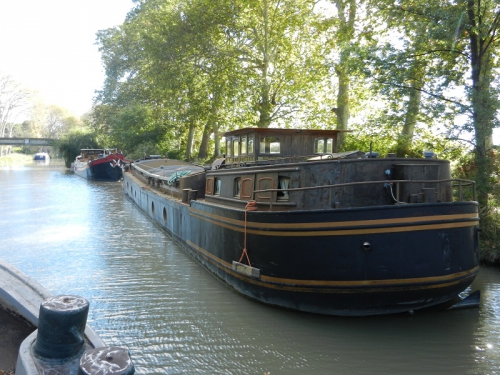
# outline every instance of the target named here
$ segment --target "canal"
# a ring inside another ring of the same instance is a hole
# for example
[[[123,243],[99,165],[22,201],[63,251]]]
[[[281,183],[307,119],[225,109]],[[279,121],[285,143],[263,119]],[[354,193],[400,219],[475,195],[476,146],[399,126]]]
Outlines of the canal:
[[[481,307],[471,309],[404,315],[362,318],[327,317],[287,311],[270,307],[245,299],[228,289],[209,274],[180,249],[167,234],[143,216],[141,212],[123,196],[121,183],[99,183],[86,181],[63,168],[47,166],[3,167],[0,171],[0,257],[35,279],[55,294],[77,294],[90,301],[89,323],[108,344],[129,347],[138,374],[254,374],[258,375],[333,374],[337,375],[420,374],[500,374],[500,269],[483,267],[472,288],[482,290]]]

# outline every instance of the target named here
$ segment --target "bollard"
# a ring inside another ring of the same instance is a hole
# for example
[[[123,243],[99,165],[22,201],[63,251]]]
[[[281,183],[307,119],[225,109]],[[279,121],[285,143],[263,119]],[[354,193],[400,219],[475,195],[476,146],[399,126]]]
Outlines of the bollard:
[[[182,192],[182,202],[184,203],[188,203],[188,195],[191,189],[183,189]]]
[[[197,198],[197,190],[190,190],[188,193],[188,201],[190,202],[192,200],[196,200]]]
[[[115,346],[106,347],[91,349],[87,349],[81,357],[79,366],[78,375],[132,375],[135,371],[128,349]]]
[[[65,359],[76,355],[82,350],[84,343],[84,334],[89,308],[89,304],[87,300],[81,297],[72,295],[53,296],[41,303],[40,307],[38,329],[37,337],[34,348],[34,353],[40,357],[54,359]]]

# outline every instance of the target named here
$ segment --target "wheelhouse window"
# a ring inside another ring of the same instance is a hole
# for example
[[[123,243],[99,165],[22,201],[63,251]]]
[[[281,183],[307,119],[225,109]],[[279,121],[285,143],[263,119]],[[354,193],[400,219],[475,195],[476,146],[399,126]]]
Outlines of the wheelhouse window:
[[[314,153],[320,153],[318,154],[327,153],[332,153],[333,151],[333,139],[331,138],[316,138],[314,144]]]
[[[260,137],[260,153],[263,154],[280,154],[280,141],[279,137]]]
[[[242,136],[241,139],[241,155],[247,155],[247,136]]]
[[[248,138],[248,153],[249,155],[253,155],[254,153],[254,139],[252,135],[249,135]]]
[[[232,142],[231,138],[227,138],[226,141],[226,156],[231,156],[232,154],[232,149],[231,145],[232,146],[231,142]]]
[[[237,138],[236,137],[233,141],[233,151],[232,155],[235,157],[239,156],[239,139]]]

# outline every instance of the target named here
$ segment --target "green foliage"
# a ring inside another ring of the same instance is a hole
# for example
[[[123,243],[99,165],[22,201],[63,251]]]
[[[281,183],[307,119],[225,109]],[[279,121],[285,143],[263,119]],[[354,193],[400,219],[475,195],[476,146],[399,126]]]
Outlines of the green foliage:
[[[500,21],[500,10],[495,0],[442,0],[438,1],[344,0],[317,2],[306,0],[173,0],[134,1],[135,7],[121,26],[98,32],[97,41],[106,71],[106,82],[97,97],[89,123],[101,144],[112,144],[135,157],[143,157],[144,153],[166,154],[190,160],[211,158],[221,153],[220,138],[225,131],[248,126],[299,128],[335,128],[339,123],[354,131],[346,136],[344,149],[374,150],[383,155],[394,152],[403,157],[421,156],[424,150],[433,150],[442,158],[461,158],[465,148],[456,139],[464,138],[474,146],[479,196],[494,194],[490,187],[491,159],[487,157],[492,129],[498,125],[500,63],[498,29]],[[319,7],[329,5],[329,9],[320,12]]]
[[[86,148],[99,148],[98,143],[97,145],[95,134],[90,133],[86,133],[79,131],[75,131],[75,132],[68,134],[59,140],[55,143],[55,147],[58,148],[61,155],[65,162],[65,165],[68,169],[71,165],[71,164],[80,153],[80,150]]]
[[[500,152],[493,148],[488,154],[491,164],[491,170],[488,177],[488,184],[490,187],[490,193],[488,196],[488,204],[480,207],[480,219],[481,229],[480,238],[481,256],[484,262],[491,263],[500,263],[500,232],[498,228],[500,228],[500,213],[498,209],[499,205],[500,189]],[[454,177],[472,180],[477,180],[478,169],[475,154],[470,152],[457,159],[453,173]]]
[[[481,223],[480,242],[480,259],[482,263],[500,265],[500,213],[498,210],[491,207],[485,207],[480,210]]]

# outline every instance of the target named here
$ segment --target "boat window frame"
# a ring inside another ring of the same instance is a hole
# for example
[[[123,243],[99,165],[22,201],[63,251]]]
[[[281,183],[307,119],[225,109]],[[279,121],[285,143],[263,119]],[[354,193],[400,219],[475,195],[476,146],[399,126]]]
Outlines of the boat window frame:
[[[334,138],[330,137],[317,137],[315,138],[314,139],[314,143],[313,148],[314,146],[313,154],[318,154],[333,153]],[[320,140],[323,143],[321,148],[322,148],[321,152],[319,149],[319,144]]]
[[[234,158],[236,158],[240,156],[239,147],[240,144],[239,139],[238,137],[234,137],[232,143],[232,154]]]
[[[248,155],[254,155],[255,151],[254,150],[254,136],[253,134],[249,134],[248,136],[247,143],[247,149]]]
[[[237,177],[234,179],[233,190],[233,196],[238,198],[241,197],[241,184],[242,180],[241,177]]]
[[[278,136],[260,136],[259,141],[259,154],[262,155],[272,155],[274,156],[281,155],[281,138]],[[278,147],[278,151],[272,151],[272,147],[276,147],[276,143]]]
[[[226,140],[226,157],[231,157],[232,155],[232,137],[227,137]]]
[[[291,179],[289,176],[285,176],[279,175],[278,178],[278,189],[282,189],[283,190],[277,192],[277,201],[289,201],[290,199],[289,191]],[[284,187],[283,186],[283,185],[288,185]]]
[[[247,137],[246,135],[242,135],[240,139],[240,155],[247,155]]]
[[[222,180],[220,178],[216,177],[214,179],[214,195],[221,195],[222,185]]]

